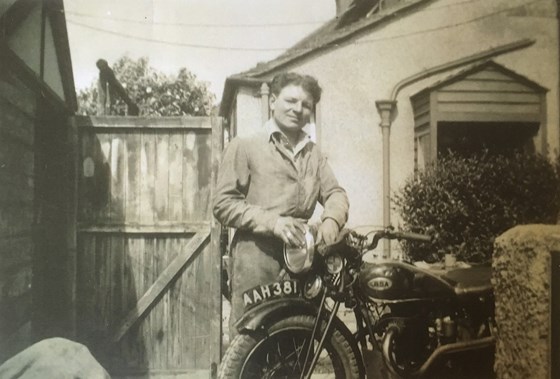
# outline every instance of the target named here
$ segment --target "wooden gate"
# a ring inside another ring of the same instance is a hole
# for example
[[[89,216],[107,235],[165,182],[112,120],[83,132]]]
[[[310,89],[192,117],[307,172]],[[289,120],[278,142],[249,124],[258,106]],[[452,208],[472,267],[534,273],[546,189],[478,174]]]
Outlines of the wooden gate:
[[[222,119],[201,117],[192,118],[80,117],[76,119],[81,148],[78,165],[79,176],[78,245],[76,289],[76,313],[77,335],[114,376],[162,377],[182,375],[192,377],[196,373],[209,377],[208,371],[214,371],[221,355],[221,313],[219,227],[212,220],[210,202],[217,164],[222,147]]]

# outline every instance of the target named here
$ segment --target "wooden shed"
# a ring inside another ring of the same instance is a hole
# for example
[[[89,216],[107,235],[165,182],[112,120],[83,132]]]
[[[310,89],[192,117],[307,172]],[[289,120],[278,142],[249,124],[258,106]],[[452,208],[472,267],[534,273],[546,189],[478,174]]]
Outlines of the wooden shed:
[[[77,107],[62,0],[39,1],[9,0],[0,2],[0,362],[37,340],[50,335],[68,336],[72,331],[72,294],[67,285],[71,272],[69,258],[75,250],[74,183],[71,154],[73,146],[69,138],[68,118]]]

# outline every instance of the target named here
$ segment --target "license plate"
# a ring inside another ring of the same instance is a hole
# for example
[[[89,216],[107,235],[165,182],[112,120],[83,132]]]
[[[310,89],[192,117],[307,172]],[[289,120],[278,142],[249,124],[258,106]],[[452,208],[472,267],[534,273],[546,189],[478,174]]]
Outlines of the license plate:
[[[243,293],[243,301],[245,307],[256,305],[270,298],[290,296],[299,296],[300,290],[298,281],[294,280],[286,280],[271,283],[266,285],[257,286]]]

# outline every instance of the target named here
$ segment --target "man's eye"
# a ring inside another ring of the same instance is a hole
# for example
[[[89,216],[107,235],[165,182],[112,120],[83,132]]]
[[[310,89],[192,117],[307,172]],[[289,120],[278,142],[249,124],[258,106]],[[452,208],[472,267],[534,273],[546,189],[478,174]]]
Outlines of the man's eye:
[[[309,103],[303,103],[303,107],[309,110],[313,109],[312,108],[312,105]]]

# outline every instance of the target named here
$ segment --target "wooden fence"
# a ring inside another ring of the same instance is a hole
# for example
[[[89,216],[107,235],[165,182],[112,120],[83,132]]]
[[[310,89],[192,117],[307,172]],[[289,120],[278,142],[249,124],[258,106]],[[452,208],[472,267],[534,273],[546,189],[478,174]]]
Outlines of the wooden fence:
[[[183,374],[190,377],[196,372],[214,370],[221,356],[221,313],[219,227],[212,221],[210,203],[213,182],[222,146],[222,119],[201,117],[194,118],[84,117],[76,119],[81,147],[79,162],[78,248],[76,296],[77,337],[86,344],[114,376],[163,376]]]

